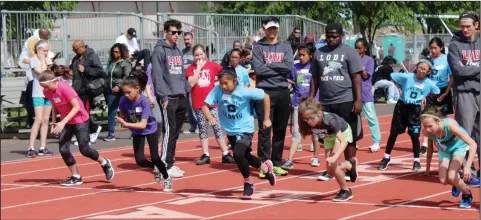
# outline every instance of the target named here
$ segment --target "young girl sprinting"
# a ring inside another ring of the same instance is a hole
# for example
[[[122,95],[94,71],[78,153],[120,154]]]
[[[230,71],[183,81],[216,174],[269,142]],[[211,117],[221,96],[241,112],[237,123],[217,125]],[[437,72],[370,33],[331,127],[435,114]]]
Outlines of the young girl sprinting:
[[[435,142],[438,148],[439,162],[439,178],[441,183],[452,185],[452,194],[454,197],[458,197],[462,191],[463,195],[459,207],[464,208],[470,208],[472,203],[472,194],[467,185],[464,181],[468,181],[471,177],[471,172],[470,167],[474,160],[476,153],[477,145],[473,139],[468,134],[465,129],[460,126],[455,120],[446,117],[436,106],[428,105],[424,109],[421,115],[421,119],[423,127],[429,139]],[[433,145],[431,141],[429,144],[427,157],[426,172],[429,176],[431,162],[433,151]],[[463,173],[463,180],[459,177],[458,173],[463,163],[466,153],[469,149],[469,154]]]
[[[357,159],[351,159],[342,163],[338,164],[337,160],[344,151],[348,143],[352,143],[353,137],[351,129],[349,125],[344,119],[333,113],[323,112],[321,105],[316,98],[311,98],[303,97],[298,108],[299,113],[298,117],[300,118],[299,123],[300,132],[303,137],[310,135],[316,135],[323,139],[325,150],[327,172],[330,176],[334,176],[341,189],[333,199],[333,201],[340,202],[347,201],[353,198],[352,190],[348,187],[345,176],[347,170],[351,181],[351,182],[355,182],[357,178]]]
[[[157,182],[160,181],[154,168],[155,166],[160,172],[164,179],[164,186],[163,191],[168,192],[172,192],[172,179],[168,174],[165,165],[160,158],[158,150],[160,128],[158,127],[157,122],[151,111],[151,105],[147,97],[141,94],[147,83],[147,77],[146,73],[140,70],[136,70],[124,79],[121,88],[124,93],[119,102],[120,117],[116,117],[117,122],[125,128],[129,128],[132,133],[133,145],[136,163],[142,167],[149,167],[154,169],[154,177]],[[145,140],[146,138],[149,145],[150,154],[152,162],[146,161],[144,153]]]
[[[300,62],[294,65],[291,73],[288,77],[288,82],[294,86],[294,97],[292,103],[293,109],[293,113],[292,117],[293,121],[293,127],[292,132],[293,136],[292,139],[288,158],[285,162],[281,167],[284,169],[291,169],[294,167],[293,158],[296,151],[299,147],[302,151],[301,140],[301,134],[299,133],[298,114],[298,106],[302,97],[309,96],[310,88],[310,83],[312,78],[312,74],[309,71],[311,64],[312,55],[315,51],[315,46],[311,43],[307,44],[301,44],[298,49],[298,53]],[[312,142],[314,146],[313,148],[314,154],[311,160],[311,166],[319,166],[320,162],[318,158],[320,144],[318,141],[318,137],[312,136]]]
[[[419,139],[421,130],[421,120],[420,122],[421,104],[429,94],[439,94],[440,91],[433,81],[425,77],[432,70],[432,62],[422,59],[417,63],[416,73],[392,73],[391,76],[393,82],[402,89],[402,94],[394,109],[390,133],[386,147],[385,153],[379,167],[380,170],[386,170],[391,162],[391,153],[398,135],[404,133],[407,127],[408,129],[408,133],[411,139],[412,143],[414,157],[413,168],[416,171],[421,169],[420,158],[420,143]]]
[[[218,76],[220,84],[213,89],[206,98],[202,111],[205,116],[211,125],[216,125],[217,121],[212,115],[210,110],[212,106],[218,104],[219,114],[219,121],[221,125],[226,131],[229,142],[233,149],[234,155],[234,159],[244,179],[244,190],[242,198],[249,199],[254,192],[254,185],[250,177],[249,165],[263,171],[272,186],[275,185],[276,178],[272,170],[274,164],[269,160],[263,163],[255,156],[250,153],[252,150],[251,146],[254,133],[254,118],[251,114],[250,102],[254,100],[263,100],[266,116],[263,125],[267,128],[271,126],[271,122],[269,118],[270,110],[270,101],[269,97],[263,90],[254,88],[246,88],[237,84],[237,75],[233,67],[227,66],[222,69]]]
[[[368,44],[365,38],[361,38],[355,41],[355,48],[359,55],[361,59],[361,63],[363,67],[363,71],[361,75],[362,81],[362,110],[368,122],[371,131],[373,143],[369,148],[371,152],[376,152],[380,149],[381,135],[380,129],[375,107],[373,94],[372,93],[372,76],[374,72],[374,62],[373,58],[365,54],[368,48]]]
[[[215,79],[222,68],[219,64],[206,59],[205,49],[203,45],[197,44],[193,48],[194,63],[189,66],[186,71],[186,77],[190,86],[192,87],[191,91],[192,107],[194,110],[195,115],[198,121],[199,133],[199,137],[203,153],[200,158],[196,163],[198,165],[210,164],[210,159],[208,137],[208,127],[209,123],[202,113],[202,109],[205,99],[209,93],[215,86]],[[218,123],[213,125],[212,126],[217,142],[222,152],[222,163],[233,164],[234,160],[231,155],[230,155],[226,145],[224,133]],[[217,106],[213,106],[210,110],[211,114],[216,118],[218,118],[218,111]]]
[[[89,116],[82,102],[73,88],[65,82],[59,80],[52,71],[46,70],[41,73],[39,77],[40,84],[43,88],[43,93],[48,100],[53,104],[53,112],[59,112],[61,121],[57,123],[55,116],[53,119],[51,132],[55,134],[60,134],[59,141],[59,151],[65,163],[70,169],[72,176],[61,182],[61,186],[66,186],[79,185],[83,183],[82,179],[75,164],[77,163],[70,150],[70,143],[74,134],[79,144],[79,150],[82,155],[98,162],[102,168],[107,180],[111,180],[114,176],[114,170],[111,164],[110,160],[101,157],[98,152],[90,147],[89,142],[88,124]]]

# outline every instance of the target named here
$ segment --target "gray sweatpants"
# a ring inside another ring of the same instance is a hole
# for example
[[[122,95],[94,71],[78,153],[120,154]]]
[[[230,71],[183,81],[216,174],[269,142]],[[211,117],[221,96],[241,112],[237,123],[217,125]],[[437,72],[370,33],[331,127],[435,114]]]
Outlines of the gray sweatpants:
[[[479,164],[480,153],[479,155],[480,145],[480,95],[472,93],[464,92],[456,92],[455,95],[454,106],[455,104],[455,120],[468,132],[478,145],[478,162]]]

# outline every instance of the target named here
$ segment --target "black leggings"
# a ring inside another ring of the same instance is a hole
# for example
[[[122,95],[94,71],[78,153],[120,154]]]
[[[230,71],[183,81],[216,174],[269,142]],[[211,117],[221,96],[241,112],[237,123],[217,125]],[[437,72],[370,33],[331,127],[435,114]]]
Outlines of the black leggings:
[[[411,139],[412,143],[414,158],[419,158],[420,156],[420,148],[419,133],[415,133],[409,132],[408,133]],[[389,135],[388,141],[386,147],[385,153],[391,155],[394,145],[399,134],[391,132],[390,137]]]
[[[250,174],[249,165],[255,168],[260,168],[261,162],[258,158],[250,153],[252,149],[251,147],[253,134],[244,133],[237,136],[227,136],[228,139],[233,149],[234,159],[241,173],[244,178],[248,178]]]
[[[160,159],[158,150],[159,138],[159,131],[162,129],[157,129],[157,131],[151,134],[145,135],[140,135],[134,134],[132,135],[133,141],[133,145],[135,160],[138,166],[143,167],[147,167],[152,168],[156,166],[162,174],[163,178],[166,179],[169,177],[166,168],[165,164]],[[144,153],[145,140],[146,138],[149,145],[150,153],[152,162],[146,159]]]
[[[89,142],[88,121],[80,124],[66,124],[60,135],[59,140],[59,150],[62,157],[64,161],[67,166],[72,166],[76,164],[75,158],[73,156],[70,150],[70,146],[71,140],[74,134],[77,138],[79,149],[82,155],[91,159],[97,161],[99,157],[99,153],[94,149],[89,146]]]

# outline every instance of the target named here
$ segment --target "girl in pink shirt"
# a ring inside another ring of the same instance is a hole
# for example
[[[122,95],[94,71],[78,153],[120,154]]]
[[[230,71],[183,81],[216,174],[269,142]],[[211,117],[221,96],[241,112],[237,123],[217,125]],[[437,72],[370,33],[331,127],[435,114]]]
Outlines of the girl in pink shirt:
[[[40,84],[43,88],[43,93],[48,100],[53,104],[53,114],[59,113],[61,121],[57,123],[55,117],[53,118],[51,132],[56,135],[60,134],[59,145],[59,151],[65,163],[70,169],[72,176],[61,182],[61,186],[70,186],[83,184],[82,179],[75,165],[76,162],[70,150],[70,143],[73,135],[75,135],[79,144],[79,149],[82,155],[100,163],[103,170],[106,176],[107,180],[111,180],[114,176],[114,170],[111,164],[110,160],[101,157],[98,152],[90,147],[89,143],[88,122],[89,116],[82,102],[73,88],[67,83],[59,80],[52,71],[46,70],[41,73],[39,77]]]

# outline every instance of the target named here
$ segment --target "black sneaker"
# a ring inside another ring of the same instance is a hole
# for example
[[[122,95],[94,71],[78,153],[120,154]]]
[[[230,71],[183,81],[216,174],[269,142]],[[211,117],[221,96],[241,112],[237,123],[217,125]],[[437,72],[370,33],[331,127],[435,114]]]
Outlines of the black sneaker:
[[[349,172],[350,181],[354,183],[356,180],[358,176],[358,173],[356,168],[357,166],[357,160],[355,159],[349,159],[351,160],[347,160],[351,163],[352,167]]]
[[[70,177],[66,179],[67,180],[61,182],[60,184],[63,186],[70,186],[79,185],[83,184],[82,178],[77,178],[73,176]]]
[[[344,202],[352,199],[353,197],[351,189],[347,190],[345,190],[341,189],[338,193],[333,199],[334,202]]]
[[[383,158],[379,167],[380,170],[386,170],[388,167],[391,161],[391,158]]]
[[[329,175],[327,171],[324,171],[321,175],[317,177],[318,180],[323,181],[327,181],[333,178],[333,176]]]
[[[273,164],[271,160],[267,160],[265,163],[268,168],[268,172],[264,174],[266,175],[266,177],[268,180],[271,186],[274,186],[276,182],[276,176],[273,170]]]
[[[426,154],[427,152],[427,146],[422,146],[420,150],[420,154]]]
[[[201,165],[210,164],[210,157],[205,154],[203,154],[200,158],[200,159],[196,161],[197,166],[198,165]]]
[[[222,163],[225,164],[236,164],[236,163],[233,157],[229,154],[222,156]]]
[[[106,178],[106,179],[110,181],[114,176],[115,173],[113,168],[111,164],[111,161],[108,159],[104,159],[108,162],[107,163],[104,167],[103,165],[102,168],[105,174]]]
[[[242,195],[241,199],[251,199],[252,194],[253,196],[254,190],[254,184],[245,182],[244,184],[244,188],[243,197]]]
[[[421,165],[419,161],[414,161],[413,166],[413,170],[415,171],[419,171],[421,169]]]

